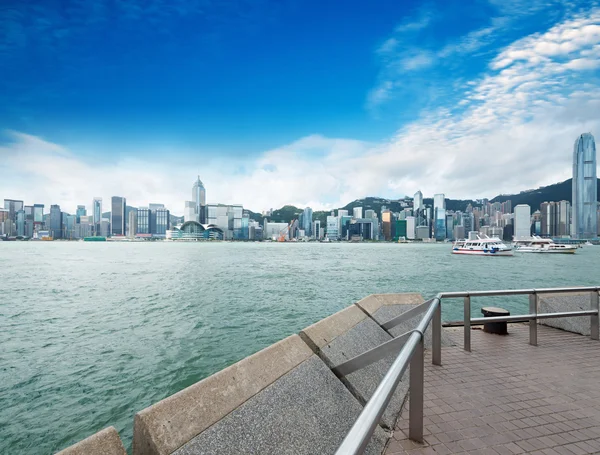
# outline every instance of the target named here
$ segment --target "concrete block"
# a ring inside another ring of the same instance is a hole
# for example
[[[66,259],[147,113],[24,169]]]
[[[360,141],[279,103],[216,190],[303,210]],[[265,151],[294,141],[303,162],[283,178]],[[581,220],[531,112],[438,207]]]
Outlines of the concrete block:
[[[384,330],[360,308],[355,304],[337,313],[308,327],[300,332],[300,336],[311,346],[330,368],[334,367],[383,343],[392,339],[391,335]],[[397,355],[390,354],[386,358],[348,375],[340,379],[359,401],[363,405],[367,402],[386,373]],[[403,377],[382,418],[382,425],[386,428],[392,429],[399,414],[408,388],[408,372]],[[385,299],[372,303],[370,308],[379,307]]]
[[[390,305],[417,305],[424,302],[422,295],[418,293],[401,293],[397,294],[375,294],[368,296],[356,304],[369,314],[372,315],[383,306]]]
[[[373,320],[367,317],[345,333],[339,336],[327,345],[321,348],[320,356],[330,367],[334,367],[383,343],[389,341],[393,338]],[[392,353],[379,361],[354,372],[342,378],[344,383],[363,405],[368,401],[399,353]],[[393,429],[402,407],[408,389],[409,375],[407,369],[384,413],[381,424],[388,429]]]
[[[176,451],[175,455],[228,455],[232,454],[293,455],[334,454],[362,409],[358,402],[317,356],[313,354],[311,358],[292,370]],[[387,440],[387,434],[378,427],[365,453],[372,455],[381,454]]]
[[[114,427],[111,426],[57,453],[56,455],[127,455],[124,447],[117,431]]]
[[[337,337],[345,333],[360,322],[369,317],[362,311],[354,305],[352,305],[308,327],[301,331],[300,336],[314,348],[321,348],[327,345]]]
[[[313,352],[297,335],[293,335],[159,402],[137,413],[134,420],[133,455],[159,455],[170,454],[219,421],[231,412],[312,356]]]
[[[421,304],[425,301],[421,295],[416,293],[408,293],[404,294],[378,294],[369,296],[356,303],[381,325],[409,310]],[[403,322],[390,330],[389,333],[396,337],[417,327],[423,317],[423,313]],[[444,329],[442,329],[442,346],[452,346],[456,344]],[[431,348],[432,339],[431,332],[431,323],[425,333],[425,348]]]
[[[539,296],[538,309],[538,313],[548,313],[574,311],[587,310],[591,309],[591,297],[590,293],[573,294],[574,293],[563,293],[561,294],[548,294]],[[571,332],[589,336],[591,331],[590,320],[590,316],[584,316],[580,317],[561,318],[551,319],[546,319],[538,321],[540,324],[560,329]]]

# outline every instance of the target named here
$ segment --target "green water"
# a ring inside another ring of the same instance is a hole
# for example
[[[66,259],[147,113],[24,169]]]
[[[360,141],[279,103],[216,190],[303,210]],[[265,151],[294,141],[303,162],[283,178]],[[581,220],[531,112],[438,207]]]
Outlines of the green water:
[[[450,255],[450,245],[384,244],[172,243],[0,242],[2,296],[0,307],[0,454],[50,454],[112,424],[130,446],[134,413],[372,293],[420,292],[429,297],[440,291],[592,285],[600,282],[600,247],[583,247],[575,256],[523,254],[509,259]],[[473,314],[478,314],[481,305],[500,304],[516,313],[527,311],[526,297],[509,299],[473,299]],[[444,303],[443,311],[445,320],[462,319],[462,301]]]

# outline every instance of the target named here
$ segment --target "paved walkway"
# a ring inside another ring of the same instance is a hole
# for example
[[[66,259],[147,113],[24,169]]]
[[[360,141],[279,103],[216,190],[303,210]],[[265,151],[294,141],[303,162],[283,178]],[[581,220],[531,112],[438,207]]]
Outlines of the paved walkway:
[[[442,349],[442,367],[431,366],[431,352],[426,352],[425,381],[425,445],[416,444],[408,439],[408,411],[404,410],[385,454],[522,454],[600,454],[600,342],[586,337],[539,325],[537,347],[530,346],[528,325],[509,325],[510,335],[505,337],[483,333],[480,329],[472,331],[471,354],[462,350],[462,328],[453,334],[459,346]]]

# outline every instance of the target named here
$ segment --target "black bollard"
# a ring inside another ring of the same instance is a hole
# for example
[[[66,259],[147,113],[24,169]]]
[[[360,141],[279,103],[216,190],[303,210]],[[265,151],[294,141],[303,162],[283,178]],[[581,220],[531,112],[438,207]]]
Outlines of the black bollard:
[[[507,326],[507,322],[491,322],[489,323],[484,323],[484,332],[503,335],[508,335]],[[510,312],[504,309],[496,307],[486,307],[481,309],[482,314],[486,317],[492,317],[509,316]]]

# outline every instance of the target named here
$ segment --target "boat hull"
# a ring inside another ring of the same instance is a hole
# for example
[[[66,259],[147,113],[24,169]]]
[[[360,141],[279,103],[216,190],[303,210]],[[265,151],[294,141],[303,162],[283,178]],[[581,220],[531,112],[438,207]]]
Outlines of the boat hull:
[[[520,253],[537,253],[560,254],[575,254],[577,249],[576,246],[575,248],[563,249],[535,249],[519,248],[514,251],[516,251]]]
[[[452,250],[452,254],[474,255],[485,256],[513,256],[513,250],[503,250],[494,252],[488,251],[479,250],[463,249],[458,248]]]

